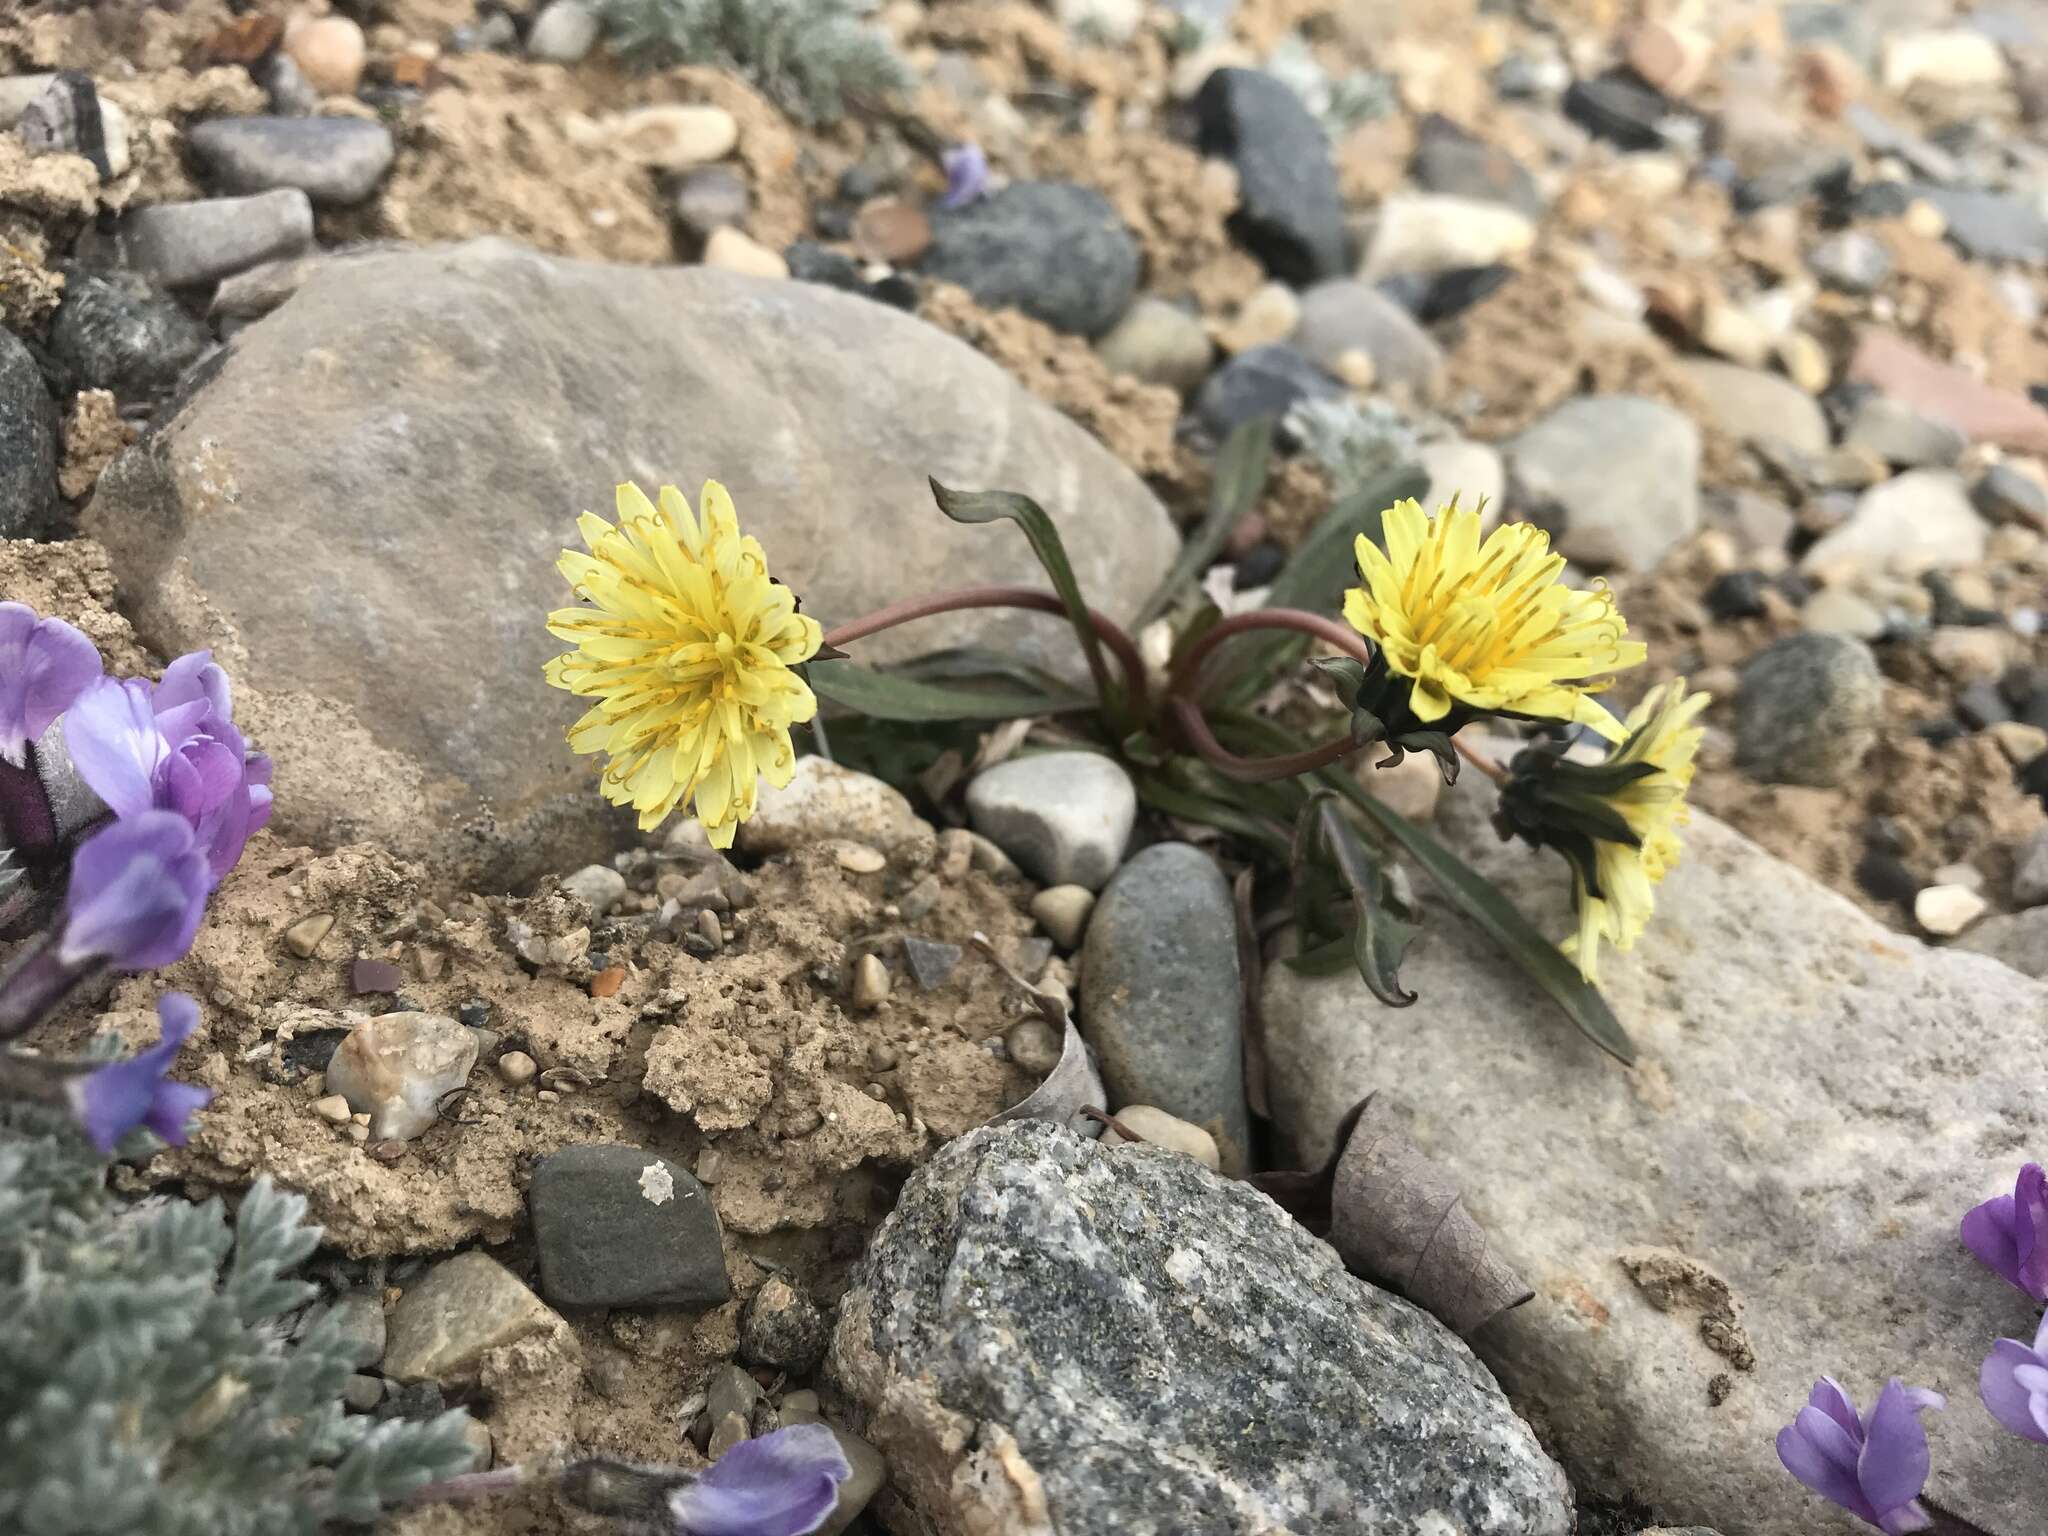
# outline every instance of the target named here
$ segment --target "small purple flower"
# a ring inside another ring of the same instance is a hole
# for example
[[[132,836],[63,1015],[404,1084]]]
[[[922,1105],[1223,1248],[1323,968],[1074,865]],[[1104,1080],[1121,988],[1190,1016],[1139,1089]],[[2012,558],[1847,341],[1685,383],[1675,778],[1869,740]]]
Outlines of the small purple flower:
[[[737,1444],[700,1478],[668,1495],[677,1536],[800,1536],[816,1530],[835,1509],[838,1486],[852,1471],[832,1432],[820,1424],[798,1424]]]
[[[1945,1409],[1945,1398],[1931,1390],[1906,1388],[1896,1376],[1886,1384],[1866,1423],[1837,1381],[1823,1376],[1793,1424],[1780,1431],[1776,1443],[1781,1463],[1805,1486],[1891,1536],[1931,1529],[1931,1520],[1918,1501],[1931,1467],[1928,1440],[1917,1415],[1921,1409]]]
[[[139,1126],[145,1126],[171,1145],[185,1145],[188,1119],[213,1097],[210,1089],[168,1080],[166,1075],[180,1047],[198,1024],[198,1005],[187,995],[174,992],[162,996],[157,1006],[161,1029],[160,1043],[129,1058],[111,1063],[73,1082],[67,1090],[76,1120],[102,1155],[110,1155],[122,1139]]]
[[[60,620],[39,618],[35,611],[21,603],[0,602],[0,759],[18,767],[25,763],[26,748],[102,674],[102,662],[96,647],[82,632]]]
[[[976,143],[968,141],[946,148],[941,154],[941,162],[948,179],[947,189],[935,205],[942,209],[951,210],[971,204],[984,194],[989,171],[986,155]]]
[[[114,821],[83,842],[73,856],[64,923],[57,947],[58,958],[66,967],[81,968],[99,960],[121,971],[140,971],[170,964],[186,954],[197,931],[211,885],[207,864],[189,823],[172,811],[146,810],[135,816]]]
[[[174,660],[157,685],[140,680],[103,680],[80,697],[65,716],[65,745],[81,777],[119,818],[153,808],[178,812],[194,827],[216,885],[236,863],[249,836],[268,821],[271,803],[269,759],[251,752],[233,723],[229,678],[204,650]]]
[[[2048,1176],[2039,1164],[2029,1162],[2020,1169],[2013,1195],[1999,1195],[1970,1210],[1961,1222],[1961,1241],[1975,1256],[2007,1282],[2037,1302],[2048,1302]]]
[[[2044,1318],[2031,1346],[2011,1338],[1998,1339],[1980,1371],[1980,1395],[1987,1410],[2008,1430],[2029,1440],[2048,1445],[2048,1318]]]

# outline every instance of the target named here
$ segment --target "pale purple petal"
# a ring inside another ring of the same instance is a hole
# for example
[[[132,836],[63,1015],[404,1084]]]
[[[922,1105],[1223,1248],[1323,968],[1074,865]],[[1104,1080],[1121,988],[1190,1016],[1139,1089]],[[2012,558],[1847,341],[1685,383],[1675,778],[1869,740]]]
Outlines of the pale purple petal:
[[[949,210],[960,208],[978,200],[985,191],[989,168],[985,154],[976,143],[969,141],[949,147],[941,153],[941,161],[948,178],[947,191],[936,201],[939,208]]]
[[[0,757],[17,766],[24,764],[27,745],[37,739],[102,673],[102,662],[96,647],[83,633],[62,620],[41,618],[24,604],[0,602]]]
[[[201,713],[225,717],[231,713],[231,693],[226,671],[213,663],[210,650],[200,650],[181,656],[169,664],[154,691],[154,704],[159,713],[196,703],[202,706]]]
[[[1809,1405],[1824,1412],[1838,1424],[1859,1444],[1864,1436],[1860,1417],[1846,1392],[1835,1379],[1824,1376],[1816,1384],[1809,1398]]]
[[[137,680],[103,679],[78,699],[64,717],[64,740],[67,753],[84,781],[116,815],[128,818],[156,805],[156,775],[168,751],[158,728],[148,684]]]
[[[1858,1507],[1863,1501],[1854,1475],[1853,1464],[1846,1467],[1822,1452],[1796,1424],[1779,1430],[1776,1446],[1782,1464],[1796,1479],[1810,1490],[1854,1513],[1860,1513]]]
[[[184,1041],[196,1026],[199,1011],[192,999],[180,993],[168,993],[157,1003],[162,1035],[158,1044],[124,1060],[113,1062],[74,1082],[68,1090],[75,1118],[101,1154],[110,1154],[123,1138],[137,1127],[146,1125],[169,1144],[184,1145],[188,1118],[213,1097],[209,1089],[167,1080],[166,1074]]]
[[[821,1425],[796,1425],[733,1446],[703,1477],[669,1495],[678,1536],[799,1536],[817,1530],[836,1505],[838,1484],[851,1475],[849,1464],[830,1430]]]
[[[2039,1164],[2030,1162],[2023,1166],[2016,1181],[2013,1224],[2017,1261],[2017,1285],[2035,1300],[2048,1300],[2048,1175]]]
[[[1909,1536],[1932,1529],[1932,1521],[1924,1508],[1915,1500],[1885,1512],[1879,1517],[1878,1526],[1888,1536]]]
[[[1983,1363],[1980,1373],[1980,1397],[1985,1407],[1998,1422],[2013,1433],[2048,1445],[2048,1433],[2038,1424],[2033,1403],[2036,1394],[2030,1393],[2015,1377],[2015,1370],[2039,1362],[2040,1357],[2017,1340],[1999,1339]]]
[[[188,950],[199,925],[212,881],[190,825],[173,812],[149,810],[130,818],[118,819],[85,841],[74,854],[58,956],[73,967],[100,959],[117,970],[136,971],[171,964]]]
[[[1931,1456],[1926,1432],[1900,1378],[1893,1377],[1886,1385],[1868,1419],[1864,1449],[1858,1465],[1858,1480],[1867,1499],[1881,1513],[1908,1504],[1919,1495],[1931,1470]]]

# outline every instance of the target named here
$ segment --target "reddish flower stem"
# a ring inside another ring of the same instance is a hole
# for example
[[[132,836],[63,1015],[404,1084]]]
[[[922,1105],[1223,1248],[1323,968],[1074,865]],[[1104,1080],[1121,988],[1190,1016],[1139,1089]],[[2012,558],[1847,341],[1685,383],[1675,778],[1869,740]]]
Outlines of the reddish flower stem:
[[[1498,784],[1505,784],[1509,776],[1508,771],[1494,759],[1454,736],[1451,743],[1463,758]]]
[[[1267,782],[1291,777],[1333,764],[1359,747],[1348,734],[1302,752],[1267,758],[1245,758],[1222,747],[1202,714],[1199,703],[1202,666],[1219,645],[1236,635],[1262,629],[1280,629],[1306,634],[1369,666],[1373,655],[1365,639],[1349,626],[1308,611],[1283,608],[1258,610],[1222,620],[1186,649],[1176,661],[1168,683],[1167,708],[1189,747],[1226,777],[1242,782]]]
[[[1275,757],[1247,758],[1232,753],[1217,740],[1197,704],[1181,695],[1169,696],[1168,707],[1189,747],[1225,777],[1250,784],[1288,778],[1332,764],[1359,747],[1348,735],[1302,752]]]
[[[824,636],[824,643],[835,648],[914,620],[950,612],[979,608],[1012,608],[1063,615],[1066,607],[1056,594],[1024,586],[992,585],[961,588],[896,603],[832,630]],[[1098,638],[1116,657],[1123,672],[1133,711],[1140,720],[1149,716],[1150,703],[1143,662],[1129,633],[1092,607],[1087,614]]]
[[[1291,630],[1316,638],[1364,664],[1371,664],[1372,651],[1363,637],[1347,625],[1308,611],[1292,609],[1262,609],[1221,620],[1185,651],[1176,662],[1167,688],[1171,695],[1186,692],[1210,654],[1226,640],[1238,634],[1261,629]]]

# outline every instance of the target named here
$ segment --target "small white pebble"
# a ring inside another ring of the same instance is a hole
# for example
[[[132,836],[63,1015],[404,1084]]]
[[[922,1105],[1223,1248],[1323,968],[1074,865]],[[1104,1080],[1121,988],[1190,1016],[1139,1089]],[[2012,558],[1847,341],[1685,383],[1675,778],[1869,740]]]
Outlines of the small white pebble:
[[[340,1125],[350,1123],[351,1113],[346,1098],[339,1094],[332,1094],[316,1100],[311,1107],[318,1116],[332,1124]]]
[[[1928,886],[1917,893],[1914,903],[1915,918],[1927,933],[1945,937],[1958,935],[1987,910],[1988,902],[1975,891],[1959,883]]]
[[[651,1162],[644,1167],[638,1183],[643,1196],[649,1203],[659,1206],[675,1198],[675,1186],[673,1176],[660,1162]]]
[[[517,1086],[532,1080],[537,1071],[537,1063],[529,1054],[519,1051],[508,1051],[499,1057],[496,1064],[499,1075],[506,1083]]]

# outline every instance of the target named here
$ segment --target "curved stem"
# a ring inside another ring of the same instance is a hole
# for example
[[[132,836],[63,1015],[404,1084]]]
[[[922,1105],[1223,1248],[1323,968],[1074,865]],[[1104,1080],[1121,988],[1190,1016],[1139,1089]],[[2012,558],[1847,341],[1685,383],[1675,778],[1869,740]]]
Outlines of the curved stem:
[[[1463,758],[1498,784],[1505,784],[1510,776],[1506,768],[1489,756],[1454,736],[1451,744]]]
[[[1292,630],[1320,640],[1368,666],[1374,657],[1365,638],[1349,626],[1311,611],[1281,608],[1263,609],[1221,620],[1184,651],[1175,664],[1168,686],[1169,694],[1179,694],[1198,678],[1201,666],[1220,644],[1238,634],[1261,629]]]
[[[961,588],[902,601],[833,629],[824,636],[824,643],[835,648],[910,621],[950,612],[979,608],[1015,608],[1064,616],[1067,609],[1056,594],[1024,586],[992,585]],[[1115,654],[1124,673],[1133,708],[1141,719],[1149,716],[1150,702],[1143,661],[1132,638],[1119,625],[1091,607],[1087,614],[1100,641]]]
[[[1175,722],[1193,751],[1227,778],[1249,783],[1267,782],[1296,776],[1335,763],[1361,746],[1347,735],[1302,752],[1269,758],[1246,758],[1231,752],[1218,741],[1198,705],[1186,698],[1175,694],[1167,700]]]

